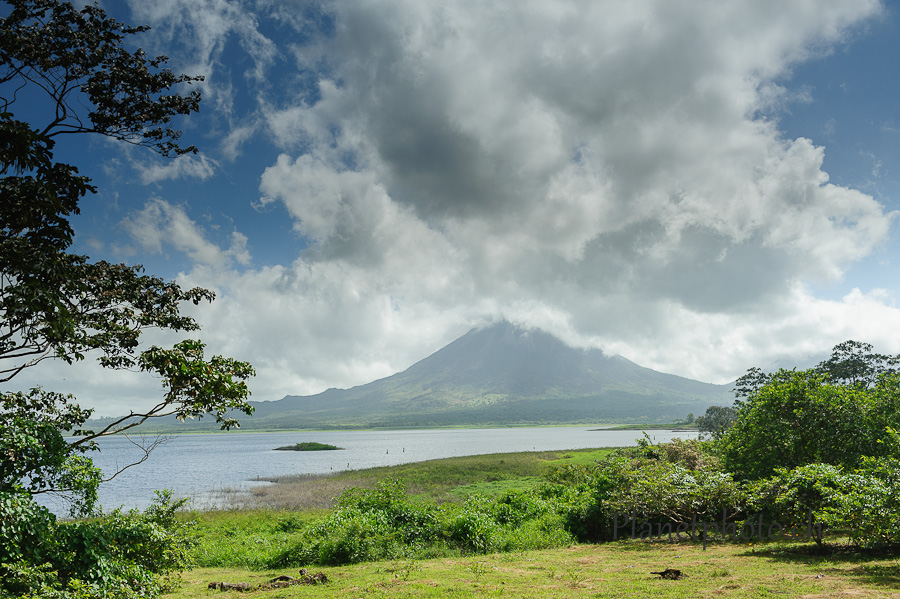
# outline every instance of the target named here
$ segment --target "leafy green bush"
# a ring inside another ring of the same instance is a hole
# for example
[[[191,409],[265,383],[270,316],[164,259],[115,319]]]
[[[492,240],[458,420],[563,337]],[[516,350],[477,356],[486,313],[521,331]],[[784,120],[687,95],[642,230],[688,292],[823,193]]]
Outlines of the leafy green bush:
[[[806,522],[809,512],[822,513],[827,509],[834,507],[836,499],[845,488],[849,479],[841,467],[828,464],[814,463],[791,469],[778,468],[774,476],[753,483],[749,488],[750,509],[788,523]]]
[[[548,482],[535,490],[538,495],[554,502],[568,532],[581,542],[593,542],[612,538],[612,518],[606,507],[606,502],[615,487],[615,483],[599,462],[590,465],[567,465],[552,469],[547,476]]]
[[[607,469],[615,471],[616,489],[604,503],[608,513],[650,521],[662,520],[676,522],[690,522],[694,516],[703,517],[717,517],[724,512],[732,515],[740,511],[746,500],[740,485],[727,473],[707,470],[693,471],[680,464],[663,461],[648,461],[635,467],[625,459],[619,459],[607,465]]]
[[[737,420],[718,443],[725,467],[739,479],[750,481],[751,508],[791,524],[813,521],[849,532],[856,543],[863,546],[900,545],[900,524],[896,517],[900,510],[900,439],[894,429],[900,428],[900,356],[877,355],[870,344],[848,341],[834,347],[831,358],[808,370],[781,370],[768,374],[755,367],[737,381],[736,393],[745,400],[738,402]]]
[[[900,546],[900,475],[900,435],[893,429],[887,427],[883,444],[891,455],[887,457],[864,457],[861,468],[846,478],[846,482],[833,497],[831,504],[822,516],[823,521],[833,527],[847,530],[856,544],[870,548],[879,548]]]
[[[70,522],[59,522],[43,508],[36,505],[29,495],[17,494],[0,498],[0,524],[2,528],[0,597],[31,596],[86,599],[113,597],[126,599],[158,597],[172,582],[168,575],[191,566],[189,524],[178,521],[174,514],[185,501],[173,501],[170,492],[159,493],[150,508],[142,514],[135,511],[124,513],[118,510],[99,518]]]
[[[409,556],[435,540],[440,535],[440,523],[436,506],[410,502],[402,483],[392,478],[379,482],[374,490],[354,488],[343,493],[338,499],[338,506],[328,517],[309,527],[299,540],[268,562],[270,567],[313,564],[334,565]]]
[[[411,501],[400,482],[391,479],[380,482],[374,490],[356,488],[346,491],[338,500],[338,507],[324,519],[306,528],[298,540],[266,563],[267,567],[279,567],[316,564],[335,565],[374,560],[459,554],[482,554],[495,551],[508,551],[554,547],[571,543],[574,539],[567,529],[562,505],[555,496],[534,491],[508,492],[496,498],[479,495],[471,495],[463,505],[447,504],[439,506]]]
[[[466,551],[483,554],[498,550],[499,546],[498,539],[501,526],[494,514],[495,510],[492,499],[478,495],[473,495],[467,499],[463,506],[448,519],[445,533],[449,542]]]

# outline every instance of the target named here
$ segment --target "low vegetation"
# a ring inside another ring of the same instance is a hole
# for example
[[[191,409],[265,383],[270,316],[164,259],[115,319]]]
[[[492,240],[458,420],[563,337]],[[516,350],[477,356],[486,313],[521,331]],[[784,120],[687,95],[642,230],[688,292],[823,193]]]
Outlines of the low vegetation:
[[[322,570],[330,581],[317,595],[388,592],[393,596],[446,596],[508,592],[537,597],[565,594],[601,596],[696,596],[698,587],[712,594],[753,597],[779,593],[814,594],[841,588],[852,594],[887,595],[900,576],[897,550],[900,546],[900,414],[893,399],[900,396],[900,377],[891,359],[872,353],[868,345],[842,345],[835,349],[838,357],[814,369],[763,374],[753,370],[739,382],[741,397],[732,416],[711,427],[709,439],[655,444],[647,435],[633,448],[477,456],[283,481],[255,492],[266,510],[189,514],[175,520],[170,499],[145,514],[113,514],[93,520],[49,522],[4,505],[4,588],[22,588],[21,596],[94,597],[153,597],[169,586],[170,576],[192,563],[199,567],[180,596],[197,596],[200,582],[246,582],[255,587],[278,574],[296,574],[299,568]],[[812,425],[841,432],[838,440],[807,432]],[[651,574],[668,568],[682,571],[673,581]],[[298,596],[309,591],[292,587],[278,596]],[[31,527],[10,528],[22,520]]]
[[[328,584],[256,593],[248,596],[266,598],[314,597],[318,599],[369,597],[467,599],[474,597],[526,597],[532,599],[585,598],[664,599],[692,599],[698,597],[722,597],[728,599],[769,597],[864,597],[868,599],[895,597],[900,583],[900,563],[896,558],[878,554],[817,554],[804,545],[712,544],[704,551],[700,544],[675,544],[622,541],[603,544],[578,544],[555,549],[416,560],[400,559],[333,567],[316,567],[314,571],[326,573]],[[184,574],[184,584],[171,597],[177,599],[241,596],[208,591],[208,582],[227,581],[260,584],[282,574],[297,576],[297,569],[253,570],[231,567],[198,568]],[[684,576],[678,580],[666,580],[651,573],[668,567],[680,569]]]
[[[531,452],[496,454],[484,456],[467,456],[338,473],[331,475],[305,475],[268,479],[279,484],[256,487],[252,490],[257,504],[268,508],[287,509],[331,508],[336,505],[335,499],[343,492],[353,488],[374,489],[378,482],[390,478],[401,480],[409,494],[424,500],[443,502],[459,501],[474,493],[497,494],[504,492],[531,488],[541,480],[553,466],[565,464],[590,464],[610,453],[611,449],[594,449],[559,452]]]
[[[276,450],[297,451],[312,451],[335,450],[339,450],[344,449],[334,445],[315,442],[301,442],[294,445],[284,446],[276,448]]]
[[[185,583],[174,597],[207,597],[209,581],[262,583],[284,573],[295,577],[300,566],[325,573],[330,582],[321,587],[279,591],[279,597],[335,597],[383,594],[394,597],[453,597],[493,595],[539,597],[689,597],[715,595],[734,597],[796,596],[827,594],[891,597],[900,581],[900,560],[892,551],[864,551],[851,537],[838,530],[807,540],[802,527],[778,540],[709,538],[707,543],[682,537],[680,544],[652,536],[630,539],[631,525],[619,526],[619,541],[593,542],[616,536],[614,517],[605,528],[583,526],[629,506],[643,518],[636,527],[639,537],[642,523],[665,510],[667,519],[697,508],[715,513],[724,505],[742,505],[755,493],[723,473],[719,459],[707,450],[712,444],[680,441],[656,446],[648,442],[635,449],[531,453],[462,458],[378,469],[304,481],[311,488],[323,481],[353,476],[364,485],[376,480],[372,489],[355,489],[341,496],[335,510],[261,510],[193,514],[199,541],[195,554],[200,567],[185,574]],[[424,484],[437,472],[453,471],[468,462],[481,467],[461,482],[468,489],[487,483],[485,476],[513,463],[529,484],[484,495],[458,494]],[[604,476],[629,476],[630,492],[620,495]],[[676,567],[684,574],[680,580],[666,580],[650,573]],[[547,493],[547,489],[573,488],[570,498],[581,497],[581,504]],[[418,479],[422,494],[403,493],[404,485]]]

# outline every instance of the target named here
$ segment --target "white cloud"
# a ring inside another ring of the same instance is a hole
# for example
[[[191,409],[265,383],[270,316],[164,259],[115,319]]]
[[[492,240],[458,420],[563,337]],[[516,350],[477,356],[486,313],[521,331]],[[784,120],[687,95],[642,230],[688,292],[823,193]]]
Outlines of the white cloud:
[[[175,180],[185,178],[194,178],[205,181],[214,175],[217,163],[201,153],[197,155],[185,154],[164,162],[156,160],[149,164],[133,163],[143,184],[155,183],[168,180]]]
[[[717,382],[731,380],[751,366],[790,356],[813,355],[848,337],[874,342],[880,351],[899,352],[898,342],[886,333],[900,323],[900,312],[880,293],[855,291],[839,301],[814,298],[809,283],[835,281],[887,239],[895,217],[869,195],[830,183],[822,167],[825,149],[804,138],[786,139],[766,113],[809,100],[808,92],[789,94],[783,84],[796,64],[831,51],[859,23],[881,11],[875,0],[718,3],[659,0],[481,3],[372,0],[322,5],[335,25],[322,35],[310,31],[302,1],[296,11],[268,2],[258,14],[225,0],[192,4],[172,1],[147,4],[135,10],[171,27],[171,36],[197,31],[196,59],[214,72],[227,36],[236,34],[253,64],[250,79],[270,68],[275,55],[294,57],[295,71],[261,87],[257,106],[271,144],[282,152],[260,177],[261,204],[283,204],[296,234],[309,246],[290,264],[228,272],[229,259],[247,264],[246,238],[236,237],[230,250],[221,250],[177,207],[156,199],[128,227],[147,251],[160,251],[167,244],[190,254],[200,265],[182,281],[217,289],[221,299],[197,314],[215,351],[256,362],[255,400],[368,382],[407,367],[488,317],[544,327],[579,345],[596,345],[665,371]],[[265,91],[300,73],[309,78],[315,68],[316,93],[299,93],[292,101]],[[279,18],[306,38],[272,46],[256,19]],[[252,130],[237,127],[224,137],[231,160]]]
[[[240,232],[234,231],[231,236],[231,246],[225,250],[207,239],[204,230],[188,217],[184,209],[159,198],[151,198],[141,211],[123,220],[123,225],[134,240],[143,250],[152,254],[157,254],[167,251],[169,247],[186,254],[197,264],[222,268],[230,265],[232,259],[242,265],[249,264],[251,259],[249,254],[247,237]]]
[[[251,125],[234,123],[240,109],[235,108],[236,94],[246,85],[262,88],[267,85],[269,70],[278,57],[281,50],[260,30],[258,16],[243,1],[235,0],[128,0],[131,11],[130,20],[151,24],[153,33],[145,39],[153,42],[157,53],[172,55],[171,48],[180,48],[170,64],[172,69],[194,76],[204,76],[204,81],[192,83],[203,92],[203,112],[212,109],[220,122],[215,126],[233,128],[231,134],[225,132],[222,149],[228,159],[233,160],[241,142],[248,137],[247,132],[237,132]],[[231,59],[231,55],[239,55],[242,59],[239,64]],[[237,48],[229,48],[235,41]]]

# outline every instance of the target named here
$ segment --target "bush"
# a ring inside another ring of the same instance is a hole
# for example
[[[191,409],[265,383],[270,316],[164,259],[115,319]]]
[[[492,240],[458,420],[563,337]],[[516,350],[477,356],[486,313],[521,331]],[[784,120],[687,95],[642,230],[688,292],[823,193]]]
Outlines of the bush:
[[[290,565],[335,565],[408,556],[421,550],[423,546],[434,541],[440,534],[440,523],[435,506],[414,503],[409,500],[402,483],[392,478],[379,482],[374,490],[354,488],[343,493],[338,499],[338,507],[324,520],[310,527],[300,540],[268,562],[270,567],[282,567]]]
[[[739,484],[734,481],[728,473],[713,471],[693,471],[679,464],[661,461],[644,463],[635,468],[630,466],[624,459],[610,464],[608,468],[616,470],[618,482],[616,489],[604,503],[608,513],[623,516],[635,516],[649,521],[664,520],[676,522],[689,522],[694,515],[716,517],[725,511],[731,514],[738,512],[745,502],[745,496]]]
[[[497,521],[494,514],[495,508],[491,499],[478,495],[473,495],[467,499],[462,507],[448,519],[445,533],[448,541],[463,550],[484,554],[497,550],[499,545],[499,534],[501,525]]]
[[[853,483],[835,498],[835,507],[822,516],[822,520],[833,527],[847,529],[852,539],[857,545],[867,548],[883,548],[900,546],[900,521],[897,516],[900,511],[900,461],[892,459],[892,463],[875,465],[864,469],[853,478]]]
[[[762,514],[768,520],[779,522],[783,526],[805,527],[813,526],[816,543],[822,543],[821,528],[812,525],[816,523],[835,522],[833,511],[838,505],[840,496],[848,490],[853,481],[853,476],[845,474],[840,467],[828,464],[814,463],[792,469],[777,469],[776,475],[753,484],[748,488],[749,511]]]
[[[863,547],[878,548],[900,546],[900,521],[897,516],[900,512],[900,436],[894,429],[886,428],[884,446],[890,457],[864,457],[861,466],[833,499],[834,506],[823,515],[823,520],[833,526],[848,529],[854,542]]]
[[[782,370],[765,378],[764,384],[750,392],[746,400],[738,408],[737,420],[720,441],[724,464],[738,479],[753,480],[771,477],[778,468],[792,469],[809,464],[824,463],[843,467],[848,470],[859,467],[864,456],[887,456],[883,440],[886,427],[900,425],[900,412],[896,411],[900,391],[900,378],[896,374],[880,376],[872,389],[857,385],[844,386],[835,382],[818,369],[804,371]]]
[[[567,531],[581,542],[594,542],[612,538],[612,519],[606,507],[606,502],[615,487],[615,483],[599,462],[591,465],[567,465],[553,469],[547,474],[548,482],[534,490],[538,495],[555,503]]]
[[[30,496],[20,494],[0,496],[0,510],[2,577],[0,596],[32,596],[85,599],[113,597],[126,599],[158,597],[172,582],[168,575],[191,566],[189,526],[176,520],[174,513],[185,501],[173,501],[170,492],[159,493],[150,508],[142,514],[135,511],[124,513],[118,510],[99,518],[72,522],[59,522],[43,508],[36,505]]]

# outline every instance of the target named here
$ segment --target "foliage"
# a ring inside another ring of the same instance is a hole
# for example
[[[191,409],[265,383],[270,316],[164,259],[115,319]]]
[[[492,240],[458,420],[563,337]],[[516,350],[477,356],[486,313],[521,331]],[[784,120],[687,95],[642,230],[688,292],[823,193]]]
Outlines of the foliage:
[[[124,513],[118,510],[96,519],[60,523],[47,509],[37,505],[27,494],[0,494],[0,575],[0,596],[50,596],[62,599],[84,599],[96,597],[158,597],[169,585],[168,575],[192,566],[190,525],[175,518],[175,513],[185,501],[173,501],[170,492],[158,493],[152,505],[142,514],[135,511]]]
[[[821,375],[824,380],[832,384],[859,389],[871,389],[884,375],[900,374],[900,356],[891,356],[873,352],[874,348],[871,344],[850,340],[834,345],[830,357],[811,369],[814,373]],[[734,392],[738,398],[748,398],[775,380],[776,373],[767,373],[757,366],[748,370],[746,374],[737,379]]]
[[[563,518],[567,530],[582,542],[598,541],[610,538],[613,534],[611,518],[607,508],[606,503],[614,489],[615,481],[601,466],[598,461],[590,465],[580,464],[566,465],[552,469],[547,476],[549,483],[539,488],[538,493],[545,497],[553,497],[559,505],[558,511]]]
[[[831,357],[817,365],[816,370],[826,375],[828,381],[834,384],[859,389],[870,389],[885,375],[898,373],[897,367],[900,363],[900,356],[892,356],[875,353],[871,344],[849,340],[836,345],[833,349]]]
[[[0,393],[0,457],[0,493],[22,493],[33,494],[56,490],[65,490],[69,492],[72,514],[77,515],[90,513],[97,497],[100,473],[83,454],[92,445],[84,444],[72,447],[63,436],[66,432],[78,428],[90,412],[70,403],[71,397],[35,389],[28,393]]]
[[[809,529],[817,543],[823,544],[822,528],[845,532],[858,545],[869,548],[900,547],[900,528],[896,516],[900,507],[900,459],[865,457],[861,468],[849,472],[834,465],[816,463],[798,467],[791,470],[779,469],[774,476],[753,483],[748,491],[752,511],[765,514],[766,518],[786,525]]]
[[[755,479],[769,477],[778,468],[791,469],[811,463],[827,463],[851,469],[859,465],[863,456],[883,455],[884,445],[878,443],[887,425],[895,425],[900,414],[889,409],[896,405],[897,375],[882,376],[874,389],[838,385],[828,382],[827,377],[816,369],[804,371],[781,370],[771,376],[768,383],[752,393],[738,408],[738,419],[721,441],[722,455],[726,467],[740,478]]]
[[[462,505],[425,501],[411,497],[397,480],[384,479],[375,489],[353,489],[340,496],[337,509],[317,521],[307,514],[229,516],[227,522],[239,517],[248,522],[238,529],[219,521],[209,527],[215,540],[205,542],[205,565],[237,565],[259,569],[464,555],[481,555],[562,546],[576,541],[599,542],[631,536],[631,517],[636,521],[635,531],[642,537],[665,538],[668,531],[684,540],[695,517],[698,523],[710,523],[726,538],[732,528],[744,535],[744,524],[759,525],[759,535],[773,535],[770,523],[778,522],[777,538],[783,532],[804,533],[811,512],[814,536],[820,523],[829,529],[848,531],[860,546],[897,544],[896,514],[900,463],[863,459],[863,468],[852,472],[827,464],[810,464],[790,470],[781,469],[768,479],[742,484],[725,471],[714,454],[715,443],[684,440],[655,444],[645,439],[636,447],[616,450],[611,453],[573,452],[547,471],[543,482],[529,489],[502,493],[496,496],[470,494]],[[406,472],[412,466],[445,472],[442,463],[456,464],[460,458],[372,470],[382,475]],[[510,462],[510,455],[480,456],[478,462],[487,473],[490,460],[497,464]],[[229,543],[235,547],[213,559],[212,547]],[[718,528],[723,512],[729,526]],[[895,443],[895,436],[888,436],[883,444]]]
[[[415,545],[432,539],[438,535],[439,524],[434,507],[414,504],[409,501],[400,482],[393,479],[388,479],[380,482],[374,490],[355,488],[346,491],[338,500],[338,508],[321,521],[311,526],[300,541],[275,558],[273,566],[292,564],[304,565],[317,563],[327,565],[351,563],[404,556],[414,551]]]
[[[201,78],[175,74],[165,67],[166,57],[149,58],[140,50],[126,50],[129,38],[146,30],[111,20],[97,4],[79,8],[60,0],[7,0],[0,23],[0,383],[9,382],[20,373],[51,358],[73,363],[95,353],[102,367],[138,369],[160,377],[167,391],[155,406],[114,420],[98,431],[81,430],[91,412],[77,407],[70,396],[41,389],[0,394],[0,504],[3,508],[3,592],[29,592],[44,596],[152,596],[159,590],[156,575],[185,566],[184,539],[169,516],[171,500],[142,516],[114,512],[100,519],[60,524],[32,499],[36,493],[59,493],[70,500],[74,516],[94,513],[101,475],[87,456],[97,437],[121,432],[154,417],[173,415],[183,419],[212,414],[224,429],[238,425],[231,412],[251,413],[245,380],[254,373],[249,364],[217,356],[205,359],[202,342],[186,340],[169,349],[140,347],[140,335],[147,330],[193,331],[199,327],[193,318],[180,314],[181,304],[213,300],[212,292],[202,289],[183,290],[176,284],[143,273],[142,267],[108,263],[72,253],[73,231],[69,218],[79,213],[79,201],[96,189],[74,166],[56,161],[54,150],[60,135],[95,134],[171,156],[197,150],[179,145],[180,132],[171,127],[172,118],[198,110],[200,92],[172,93],[171,88],[196,82]],[[75,431],[74,442],[63,436]]]
[[[237,424],[228,411],[250,412],[245,381],[254,372],[248,364],[225,358],[204,359],[202,343],[187,340],[170,349],[152,348],[140,351],[140,333],[152,327],[184,332],[199,328],[194,319],[180,314],[180,304],[213,299],[213,293],[203,289],[182,290],[178,285],[143,273],[141,267],[91,261],[87,256],[71,254],[73,231],[69,221],[78,211],[79,200],[96,190],[75,166],[57,162],[53,156],[57,137],[66,134],[96,134],[148,148],[165,156],[197,151],[179,146],[180,132],[170,126],[173,117],[197,111],[200,95],[195,89],[184,96],[170,91],[173,86],[193,83],[201,78],[174,74],[164,67],[166,57],[149,58],[142,52],[125,49],[128,38],[147,29],[125,25],[109,18],[96,4],[79,8],[59,0],[7,0],[10,9],[0,22],[0,298],[0,382],[8,382],[25,369],[52,358],[74,363],[94,351],[101,365],[111,368],[138,368],[162,377],[168,393],[153,408],[118,419],[99,431],[82,431],[82,438],[63,448],[58,433],[68,429],[79,429],[91,412],[70,406],[70,397],[40,390],[5,395],[0,424],[12,438],[4,450],[14,464],[3,467],[3,489],[34,493],[55,490],[81,496],[79,511],[89,510],[95,496],[97,478],[82,454],[93,447],[94,438],[128,429],[151,417],[173,415],[186,419],[213,412],[224,429]],[[44,114],[44,122],[28,122],[13,114],[23,104],[30,106],[30,114]]]
[[[728,406],[710,406],[706,411],[704,415],[696,418],[695,423],[700,433],[708,433],[714,439],[720,439],[725,433],[733,424],[736,418],[737,413],[735,408]]]
[[[194,91],[185,96],[165,93],[175,85],[203,80],[202,78],[175,74],[161,66],[168,60],[165,56],[148,59],[141,50],[130,52],[123,47],[126,37],[145,31],[148,27],[130,27],[109,18],[98,5],[89,5],[77,10],[71,3],[54,0],[6,0],[12,9],[0,24],[0,84],[11,84],[15,91],[3,98],[3,110],[8,111],[19,99],[26,99],[39,88],[52,103],[50,122],[37,134],[52,137],[66,133],[96,133],[133,144],[149,147],[164,155],[196,152],[194,147],[182,148],[177,144],[181,133],[167,125],[173,116],[190,114],[199,108],[200,91]]]
[[[770,374],[754,368],[738,381],[737,393],[745,399],[739,402],[736,424],[717,442],[725,466],[739,478],[752,481],[749,491],[751,505],[773,517],[789,523],[814,522],[849,532],[856,543],[863,546],[900,545],[900,531],[895,518],[900,503],[900,442],[895,431],[900,425],[900,358],[875,353],[871,345],[850,340],[834,347],[831,357],[808,371],[782,370]]]
[[[812,528],[814,524],[827,522],[834,524],[833,510],[838,506],[840,496],[852,479],[839,467],[828,464],[814,463],[791,469],[778,468],[774,476],[752,483],[748,491],[750,512],[763,514],[767,521],[774,521],[785,527],[790,526]],[[822,544],[821,528],[815,528],[815,539],[817,543]]]
[[[337,450],[344,449],[334,445],[315,442],[301,442],[294,445],[283,446],[276,448],[276,450],[299,451],[316,451]]]
[[[681,465],[663,461],[650,464],[645,464],[638,468],[622,467],[616,490],[606,504],[609,512],[627,517],[633,514],[643,520],[657,520],[662,519],[674,522],[690,522],[693,516],[717,517],[725,510],[731,516],[740,511],[745,501],[741,488],[728,473],[712,471],[692,471]]]
[[[900,522],[896,516],[900,511],[900,436],[894,429],[887,429],[884,444],[890,447],[889,457],[864,457],[860,468],[853,473],[834,500],[834,505],[821,519],[836,528],[849,529],[852,539],[861,546],[873,548],[900,547]]]
[[[559,513],[559,504],[554,497],[541,495],[532,491],[506,493],[496,498],[479,495],[471,495],[463,505],[415,502],[408,496],[402,483],[394,479],[388,479],[380,482],[374,490],[354,488],[347,491],[339,499],[339,506],[322,520],[307,527],[299,539],[268,563],[268,567],[282,567],[290,565],[335,565],[377,560],[455,554],[475,554],[551,547],[570,543],[574,537],[566,530],[564,518]]]

